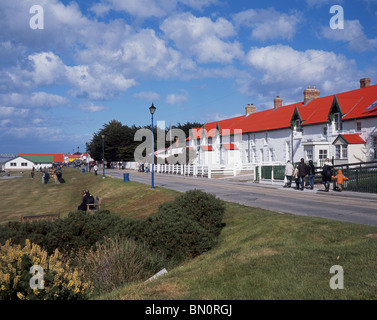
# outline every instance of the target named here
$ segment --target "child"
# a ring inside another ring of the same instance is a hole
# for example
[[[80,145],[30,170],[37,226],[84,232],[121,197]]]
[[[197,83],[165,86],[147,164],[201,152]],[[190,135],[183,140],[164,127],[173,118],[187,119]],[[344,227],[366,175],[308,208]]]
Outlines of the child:
[[[337,183],[337,189],[335,189],[341,192],[343,188],[343,184],[345,180],[349,180],[348,178],[343,175],[341,170],[338,170],[338,175],[336,176],[332,176],[332,179],[336,179]]]

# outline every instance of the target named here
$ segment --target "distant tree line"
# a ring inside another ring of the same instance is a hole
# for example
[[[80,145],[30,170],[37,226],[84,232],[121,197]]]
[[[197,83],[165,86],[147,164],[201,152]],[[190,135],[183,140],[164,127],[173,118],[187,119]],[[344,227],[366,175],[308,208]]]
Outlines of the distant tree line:
[[[134,140],[135,133],[140,129],[145,128],[151,130],[151,126],[139,127],[134,125],[130,127],[121,123],[122,122],[114,120],[104,124],[102,128],[97,132],[93,134],[91,141],[86,143],[87,151],[95,161],[102,161],[103,154],[102,145],[102,135],[104,135],[104,151],[105,161],[109,162],[124,161],[134,161],[134,152],[136,148],[142,142]],[[202,127],[204,124],[196,122],[187,122],[183,124],[179,123],[170,127],[173,129],[182,129],[185,133],[188,138],[190,129]],[[154,127],[155,149],[157,148],[157,134],[161,134],[166,136],[170,128],[162,129],[158,127]],[[165,142],[165,147],[168,147],[171,143],[168,141]]]

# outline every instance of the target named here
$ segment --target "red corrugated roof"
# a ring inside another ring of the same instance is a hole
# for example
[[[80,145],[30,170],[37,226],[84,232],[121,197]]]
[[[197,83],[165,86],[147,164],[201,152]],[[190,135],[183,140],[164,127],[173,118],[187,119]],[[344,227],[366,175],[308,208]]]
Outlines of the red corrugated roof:
[[[292,119],[296,112],[297,117],[301,118],[303,126],[321,123],[325,123],[329,121],[329,115],[334,102],[338,103],[343,115],[342,119],[347,120],[368,117],[377,116],[377,84],[369,87],[318,98],[311,101],[305,105],[301,102],[289,105],[283,106],[275,110],[271,109],[253,113],[247,116],[242,116],[228,119],[217,122],[221,135],[233,135],[240,131],[244,133],[251,132],[256,132],[286,128],[290,128]],[[216,121],[208,124],[207,128],[215,128]]]
[[[362,144],[366,143],[364,139],[363,140],[359,134],[343,134],[339,136],[341,137],[349,144]]]

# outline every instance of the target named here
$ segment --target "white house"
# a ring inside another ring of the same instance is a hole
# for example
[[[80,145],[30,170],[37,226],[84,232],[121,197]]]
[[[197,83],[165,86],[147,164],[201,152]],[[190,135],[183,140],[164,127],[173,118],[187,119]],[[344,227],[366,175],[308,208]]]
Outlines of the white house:
[[[197,156],[195,160],[197,164],[217,166],[240,166],[250,164],[285,164],[287,160],[298,162],[302,157],[306,161],[313,160],[317,165],[321,165],[326,158],[333,159],[335,163],[352,163],[373,161],[377,160],[377,85],[370,86],[370,78],[360,79],[360,88],[355,90],[320,98],[320,91],[315,87],[308,87],[304,92],[304,101],[284,106],[282,98],[278,97],[274,99],[274,108],[257,112],[256,107],[252,105],[248,105],[244,116],[208,123],[202,128],[193,128],[192,133],[187,140],[187,146],[196,150]]]
[[[7,161],[4,166],[6,171],[21,170],[32,170],[33,166],[36,169],[48,167],[51,167],[52,163],[53,163],[52,158],[52,156],[41,156],[37,157],[27,156],[18,156],[14,158]]]

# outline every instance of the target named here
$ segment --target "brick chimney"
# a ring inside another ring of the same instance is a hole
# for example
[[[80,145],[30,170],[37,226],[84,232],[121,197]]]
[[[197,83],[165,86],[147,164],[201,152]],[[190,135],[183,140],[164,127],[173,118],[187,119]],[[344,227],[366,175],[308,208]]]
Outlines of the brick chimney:
[[[371,79],[369,78],[362,78],[364,79],[360,79],[360,88],[363,88],[370,87],[371,81]]]
[[[274,110],[279,109],[277,108],[282,107],[282,100],[283,102],[282,97],[281,99],[278,95],[274,100]]]
[[[312,100],[320,97],[320,91],[314,86],[312,89],[310,86],[305,90],[304,91],[304,106]]]
[[[245,108],[245,110],[246,116],[251,115],[249,114],[255,113],[256,107],[252,104],[250,105],[249,103]]]

